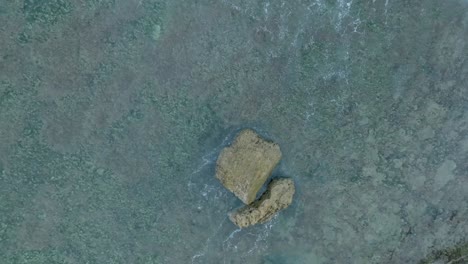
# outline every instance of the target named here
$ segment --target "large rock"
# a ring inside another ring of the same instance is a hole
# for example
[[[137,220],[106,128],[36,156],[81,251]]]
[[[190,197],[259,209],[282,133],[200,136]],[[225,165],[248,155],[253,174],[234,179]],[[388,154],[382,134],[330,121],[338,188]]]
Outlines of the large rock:
[[[281,152],[279,146],[275,143],[267,141],[263,139],[251,129],[245,129],[239,133],[234,142],[230,147],[226,147],[220,154],[217,161],[216,176],[226,188],[232,192],[246,204],[250,204],[255,200],[257,193],[271,174],[273,170],[281,159]]]
[[[287,207],[291,204],[295,190],[294,182],[290,179],[285,178],[283,179],[278,179],[274,180],[269,184],[266,192],[256,201],[252,205],[247,205],[229,214],[229,218],[233,223],[242,228],[250,226],[259,223],[264,223],[270,219],[279,211]]]

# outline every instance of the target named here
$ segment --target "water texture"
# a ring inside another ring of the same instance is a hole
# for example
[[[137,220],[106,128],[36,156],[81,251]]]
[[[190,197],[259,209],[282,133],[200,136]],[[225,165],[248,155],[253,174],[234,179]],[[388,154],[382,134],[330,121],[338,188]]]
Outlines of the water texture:
[[[379,0],[258,0],[171,0],[4,0],[0,2],[0,263],[177,263],[282,264],[375,263],[465,263],[468,245],[468,0],[435,1]],[[281,145],[283,160],[274,175],[292,177],[298,187],[293,205],[266,224],[240,230],[229,221],[226,213],[242,204],[214,178],[215,161],[220,150],[230,142],[237,131],[248,126]]]

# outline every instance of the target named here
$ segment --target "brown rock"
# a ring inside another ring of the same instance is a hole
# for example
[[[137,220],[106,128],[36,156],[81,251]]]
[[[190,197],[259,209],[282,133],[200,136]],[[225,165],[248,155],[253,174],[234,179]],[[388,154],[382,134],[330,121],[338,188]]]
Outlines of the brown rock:
[[[291,204],[295,189],[294,182],[290,179],[285,178],[283,179],[278,179],[274,180],[269,184],[266,192],[256,201],[252,205],[247,205],[229,214],[229,218],[233,223],[242,228],[250,226],[259,223],[264,223],[270,219],[279,211],[287,207]]]
[[[217,161],[216,176],[226,188],[232,192],[246,204],[252,203],[255,199],[257,193],[275,168],[281,158],[281,152],[279,146],[275,143],[267,141],[263,139],[251,129],[245,129],[238,134],[234,142],[230,147],[226,147],[220,154]]]

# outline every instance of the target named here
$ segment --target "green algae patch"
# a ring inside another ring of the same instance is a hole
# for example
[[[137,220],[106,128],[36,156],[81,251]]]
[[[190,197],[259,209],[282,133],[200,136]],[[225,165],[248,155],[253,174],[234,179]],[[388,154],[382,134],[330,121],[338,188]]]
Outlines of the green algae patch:
[[[72,11],[73,7],[71,3],[67,1],[61,0],[51,0],[47,1],[37,0],[25,0],[22,10],[25,16],[27,21],[33,23],[42,23],[50,25],[56,24],[58,20]]]
[[[439,263],[441,260],[444,263],[456,264],[460,264],[467,263],[468,259],[468,243],[464,243],[459,245],[452,248],[449,248],[433,252],[430,256],[425,259],[420,261],[419,264],[424,264]]]

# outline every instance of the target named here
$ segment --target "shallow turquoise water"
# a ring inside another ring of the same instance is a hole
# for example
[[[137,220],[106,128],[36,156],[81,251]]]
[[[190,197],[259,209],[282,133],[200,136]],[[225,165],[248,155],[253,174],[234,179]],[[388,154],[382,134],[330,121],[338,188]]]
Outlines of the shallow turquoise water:
[[[258,1],[228,0],[170,1],[156,0],[29,0],[0,2],[0,263],[371,263],[465,262],[468,234],[468,135],[468,2],[463,0],[437,1],[372,0]],[[241,230],[228,221],[227,213],[242,204],[213,177],[218,151],[228,145],[237,131],[248,126],[281,145],[283,160],[274,175],[294,178],[298,190],[293,205],[268,223]],[[437,254],[459,248],[460,255]]]

